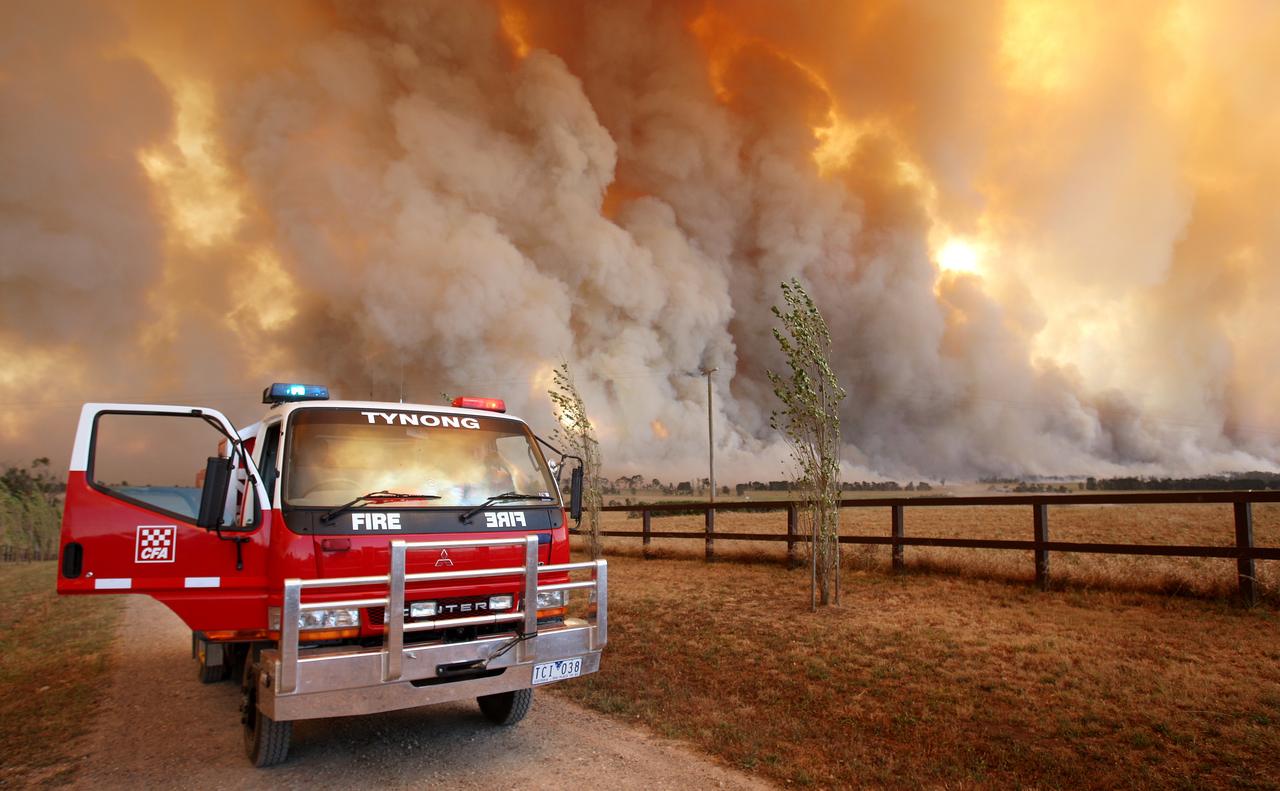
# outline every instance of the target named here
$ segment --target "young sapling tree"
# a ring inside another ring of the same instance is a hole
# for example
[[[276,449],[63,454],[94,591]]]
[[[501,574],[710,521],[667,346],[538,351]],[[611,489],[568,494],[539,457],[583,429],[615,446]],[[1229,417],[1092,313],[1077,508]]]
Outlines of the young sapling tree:
[[[584,471],[583,508],[588,527],[589,550],[593,559],[598,559],[604,556],[600,533],[600,511],[602,504],[601,477],[600,473],[602,465],[599,443],[596,438],[594,428],[587,415],[585,404],[576,386],[567,362],[563,362],[554,371],[552,389],[548,391],[558,425],[552,435],[552,440],[568,447],[570,451],[582,459]]]
[[[840,403],[846,396],[830,365],[831,338],[825,321],[811,298],[795,278],[781,284],[786,309],[770,308],[782,325],[772,330],[786,359],[790,373],[786,375],[768,371],[769,379],[782,406],[771,414],[771,425],[785,435],[790,446],[797,488],[805,505],[801,510],[801,518],[811,532],[811,606],[839,604],[840,553],[838,539],[839,533]]]

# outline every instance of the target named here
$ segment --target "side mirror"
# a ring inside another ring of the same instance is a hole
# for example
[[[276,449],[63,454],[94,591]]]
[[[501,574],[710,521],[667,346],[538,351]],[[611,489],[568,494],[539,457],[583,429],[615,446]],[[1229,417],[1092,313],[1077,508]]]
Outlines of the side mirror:
[[[197,526],[208,529],[221,527],[232,472],[231,459],[214,456],[207,459],[200,509],[196,522]]]
[[[584,473],[583,467],[579,465],[572,470],[571,477],[570,502],[569,514],[572,519],[576,521],[580,521],[582,516],[582,505],[583,495]]]

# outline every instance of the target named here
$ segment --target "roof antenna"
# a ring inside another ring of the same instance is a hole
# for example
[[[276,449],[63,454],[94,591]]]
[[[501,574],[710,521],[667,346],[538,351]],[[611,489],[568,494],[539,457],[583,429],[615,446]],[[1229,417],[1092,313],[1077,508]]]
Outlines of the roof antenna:
[[[400,398],[399,400],[402,405],[404,402],[404,363],[402,358],[400,365]]]

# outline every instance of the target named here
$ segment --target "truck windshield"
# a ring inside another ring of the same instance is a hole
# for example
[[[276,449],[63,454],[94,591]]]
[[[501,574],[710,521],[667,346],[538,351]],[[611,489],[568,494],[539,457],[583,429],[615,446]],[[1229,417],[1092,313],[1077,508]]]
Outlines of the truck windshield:
[[[385,412],[322,408],[298,410],[291,417],[284,467],[284,501],[289,506],[335,507],[365,494],[381,490],[439,497],[421,502],[370,503],[368,507],[471,507],[501,493],[516,491],[555,499],[554,482],[525,425],[507,418],[462,416],[454,414],[406,411]]]

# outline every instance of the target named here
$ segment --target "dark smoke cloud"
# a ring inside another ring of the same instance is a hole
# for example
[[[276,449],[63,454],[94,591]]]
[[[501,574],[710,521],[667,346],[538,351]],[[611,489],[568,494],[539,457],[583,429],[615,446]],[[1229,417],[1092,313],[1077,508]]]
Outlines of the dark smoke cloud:
[[[255,391],[272,378],[319,378],[346,396],[422,399],[483,389],[545,427],[550,367],[567,358],[576,369],[616,470],[696,471],[705,448],[705,384],[696,369],[716,365],[718,457],[735,476],[777,477],[784,449],[767,424],[773,402],[765,372],[783,365],[769,331],[779,282],[794,275],[810,286],[834,332],[836,369],[851,393],[843,414],[848,474],[908,476],[1275,468],[1280,440],[1267,404],[1280,394],[1280,371],[1263,329],[1275,330],[1280,227],[1264,175],[1280,175],[1272,132],[1280,121],[1264,65],[1280,24],[1263,8],[1246,27],[1161,3],[1082,27],[1077,12],[1029,0],[958,7],[755,3],[277,3],[265,15],[235,4],[8,7],[0,78],[0,153],[10,177],[0,209],[5,355],[17,372],[0,381],[6,401],[49,378],[55,351],[74,365],[84,397],[199,395],[248,419]],[[6,456],[45,445],[39,427],[69,419],[65,403],[5,421]],[[980,275],[938,270],[939,234],[981,239],[989,248]],[[815,161],[828,127],[851,136]],[[102,354],[66,352],[92,338]]]

